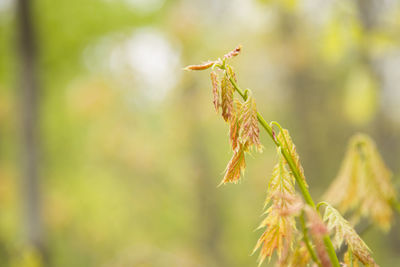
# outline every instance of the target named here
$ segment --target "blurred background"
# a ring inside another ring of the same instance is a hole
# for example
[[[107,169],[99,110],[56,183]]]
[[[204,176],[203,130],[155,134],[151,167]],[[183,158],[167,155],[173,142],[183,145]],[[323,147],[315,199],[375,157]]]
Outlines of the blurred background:
[[[252,89],[260,111],[268,121],[276,120],[289,129],[298,149],[313,197],[318,200],[338,171],[349,137],[360,130],[372,136],[394,176],[395,184],[400,185],[400,4],[398,0],[201,0],[0,0],[0,266],[83,266],[256,266],[257,255],[250,255],[261,231],[254,231],[260,222],[268,179],[276,159],[273,145],[265,133],[260,134],[265,151],[247,158],[247,170],[240,184],[217,187],[231,155],[226,124],[214,111],[208,72],[183,72],[182,67],[219,57],[242,43],[244,52],[231,62],[238,74],[239,84]],[[363,236],[374,253],[375,260],[382,266],[400,266],[400,219],[396,214],[396,223],[387,234],[373,228]]]

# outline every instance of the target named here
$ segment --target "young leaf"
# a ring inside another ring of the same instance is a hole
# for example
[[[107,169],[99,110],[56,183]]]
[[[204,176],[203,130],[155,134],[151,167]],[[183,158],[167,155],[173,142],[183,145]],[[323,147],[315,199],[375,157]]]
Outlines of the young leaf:
[[[289,256],[287,261],[283,262],[278,266],[283,267],[305,267],[309,266],[309,263],[311,259],[310,255],[304,243],[305,242],[301,242],[297,241],[298,243],[293,251]]]
[[[294,196],[295,194],[294,184],[295,182],[294,178],[291,176],[284,163],[283,157],[278,149],[279,158],[279,162],[274,166],[270,180],[268,186],[267,196],[265,206],[269,205],[271,200],[273,200],[273,196],[277,194]]]
[[[217,60],[204,62],[204,63],[196,65],[189,65],[183,69],[189,71],[194,70],[203,70],[207,69],[211,67],[215,64],[215,65],[219,64],[223,64],[223,62],[219,57]],[[242,46],[240,45],[233,50],[223,56],[224,61],[227,59],[229,59],[236,56],[241,52]]]
[[[243,110],[241,114],[241,120],[242,124],[241,126],[240,137],[243,143],[247,143],[251,146],[254,145],[258,151],[262,151],[262,146],[259,140],[259,130],[257,116],[257,111],[256,104],[254,99],[250,94],[247,99],[243,105]]]
[[[234,150],[238,147],[240,143],[239,136],[239,130],[240,132],[242,122],[241,121],[242,105],[243,105],[239,100],[235,99],[234,102],[234,107],[232,115],[230,122],[230,141],[232,148],[232,150]]]
[[[230,161],[227,166],[224,177],[221,183],[222,184],[224,184],[230,182],[237,183],[246,166],[245,159],[245,152],[248,148],[244,145],[240,144],[234,152],[234,153]]]
[[[237,81],[236,74],[233,70],[232,66],[231,66],[227,64],[226,65],[226,69],[228,76],[229,79],[231,77],[236,83]]]
[[[212,71],[210,74],[212,84],[213,92],[213,102],[216,112],[218,113],[219,108],[220,104],[220,92],[219,88],[218,79],[217,75],[215,71]]]
[[[214,61],[209,61],[202,64],[196,65],[190,65],[184,68],[184,70],[204,70],[209,68],[216,62]]]
[[[342,244],[344,240],[359,261],[361,261],[364,265],[369,266],[378,266],[373,259],[371,255],[371,251],[349,223],[348,221],[343,218],[339,212],[330,205],[326,203],[326,208],[324,214],[323,220],[326,221],[327,225],[329,231],[334,232],[334,244],[338,249]]]
[[[260,247],[259,266],[268,256],[269,260],[276,249],[279,261],[282,257],[282,253],[293,245],[293,234],[296,230],[296,225],[294,217],[301,208],[302,201],[295,196],[294,181],[285,166],[282,155],[280,155],[279,161],[275,166],[268,187],[266,202],[266,206],[270,205],[265,212],[267,216],[260,225],[259,228],[267,228],[259,239],[254,249],[253,253]]]
[[[358,134],[351,138],[345,157],[337,177],[332,184],[325,195],[325,199],[338,206],[342,212],[353,210],[357,214],[370,218],[384,230],[389,230],[393,217],[391,202],[397,198],[391,179],[392,174],[385,165],[372,139],[362,134]]]
[[[279,132],[277,138],[283,147],[283,148],[287,150],[291,156],[294,162],[294,163],[299,171],[299,174],[303,181],[306,187],[308,187],[304,173],[303,167],[302,166],[300,162],[300,158],[296,150],[296,147],[293,142],[289,134],[288,130],[284,129],[283,130]]]
[[[239,55],[240,51],[241,53],[242,46],[240,45],[235,48],[235,49],[228,53],[224,55],[224,58],[228,59],[236,56]]]
[[[233,109],[233,99],[234,89],[231,83],[227,77],[228,76],[224,75],[221,81],[221,98],[222,116],[226,122],[228,122],[232,115]]]
[[[345,254],[344,257],[344,263],[345,263],[347,267],[353,266],[354,267],[359,267],[358,261],[356,257],[352,256],[352,257],[349,256],[353,254],[352,251],[350,255],[350,250],[348,249]]]

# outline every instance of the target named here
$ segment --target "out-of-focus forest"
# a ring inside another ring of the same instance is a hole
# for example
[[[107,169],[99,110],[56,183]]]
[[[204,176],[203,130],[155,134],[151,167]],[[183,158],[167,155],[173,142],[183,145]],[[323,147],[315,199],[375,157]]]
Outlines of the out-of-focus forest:
[[[275,160],[274,147],[264,132],[260,134],[265,152],[248,158],[246,174],[240,184],[217,187],[230,156],[227,125],[214,112],[208,73],[188,73],[181,70],[184,66],[220,57],[239,44],[243,45],[243,53],[232,61],[241,85],[252,89],[260,112],[269,120],[276,120],[290,130],[301,158],[313,198],[318,200],[337,173],[349,138],[355,132],[365,132],[373,137],[385,161],[393,172],[398,192],[400,182],[400,2],[396,0],[242,0],[67,0],[0,0],[0,265],[13,267],[66,266],[256,266],[257,255],[250,254],[260,234],[256,229],[261,218],[267,183]],[[400,266],[400,217],[396,215],[394,227],[387,233],[373,228],[362,235],[380,266]]]

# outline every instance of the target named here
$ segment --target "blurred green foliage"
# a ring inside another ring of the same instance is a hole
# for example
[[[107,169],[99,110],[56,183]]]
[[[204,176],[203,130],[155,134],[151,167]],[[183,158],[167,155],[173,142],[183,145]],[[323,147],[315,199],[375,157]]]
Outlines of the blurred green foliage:
[[[232,63],[238,73],[241,86],[252,88],[260,110],[268,120],[278,120],[290,130],[299,151],[313,196],[317,199],[336,174],[348,138],[356,131],[363,131],[373,136],[398,182],[400,150],[400,133],[398,81],[400,65],[400,3],[388,0],[377,7],[377,1],[360,1],[272,0],[265,1],[107,0],[35,0],[33,10],[39,55],[37,68],[40,82],[40,103],[41,163],[40,167],[45,237],[52,266],[255,266],[257,257],[249,255],[260,233],[253,231],[259,223],[266,188],[274,158],[273,148],[266,136],[260,136],[266,149],[264,153],[249,159],[245,178],[240,184],[216,188],[222,178],[224,168],[230,157],[226,126],[213,110],[207,74],[195,75],[181,72],[182,66],[218,57],[241,43],[245,51]],[[0,49],[0,258],[1,266],[40,266],[40,258],[34,250],[25,245],[20,193],[19,142],[19,95],[16,85],[19,78],[17,59],[14,1],[0,1]],[[364,236],[381,266],[396,266],[400,264],[400,228],[396,226],[387,235],[373,229]]]

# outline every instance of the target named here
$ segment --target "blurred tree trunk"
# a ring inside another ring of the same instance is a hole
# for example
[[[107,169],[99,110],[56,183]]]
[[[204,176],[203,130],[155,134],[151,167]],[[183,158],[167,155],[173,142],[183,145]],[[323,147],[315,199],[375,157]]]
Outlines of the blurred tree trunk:
[[[382,102],[381,102],[375,118],[373,127],[371,127],[374,131],[374,138],[378,144],[380,150],[385,151],[384,160],[388,163],[390,168],[395,172],[399,172],[398,163],[400,144],[396,128],[397,128],[390,119],[388,119],[384,112]],[[374,34],[379,26],[379,18],[386,15],[379,9],[382,2],[375,0],[358,0],[357,5],[362,27],[365,35]],[[382,95],[383,87],[383,82],[382,71],[373,59],[368,51],[367,46],[360,50],[360,54],[359,56],[362,64],[365,64],[370,73],[379,85],[379,90],[378,95]]]
[[[184,93],[185,100],[180,102],[185,104],[186,116],[190,117],[186,120],[191,124],[187,127],[190,129],[190,140],[192,155],[191,154],[192,166],[194,173],[197,203],[197,220],[196,231],[198,234],[197,241],[198,247],[206,260],[207,266],[227,266],[227,261],[221,248],[222,240],[222,226],[220,201],[217,195],[217,186],[218,180],[212,178],[216,176],[213,170],[209,152],[207,149],[207,141],[204,135],[204,128],[201,116],[204,108],[204,104],[199,104],[200,93],[197,85],[188,87],[191,88]],[[187,105],[192,108],[187,109]]]
[[[39,137],[38,132],[38,94],[39,89],[36,70],[36,51],[35,34],[32,16],[32,1],[26,0],[17,0],[17,20],[18,43],[19,53],[19,71],[17,79],[19,83],[20,107],[21,123],[20,127],[21,135],[21,163],[22,179],[21,186],[23,210],[24,229],[28,245],[34,248],[41,255],[43,260],[45,260],[45,248],[43,236],[43,226],[40,205],[38,166]]]
[[[302,161],[303,166],[306,171],[306,176],[309,182],[314,185],[316,189],[325,187],[325,180],[320,177],[331,179],[332,167],[331,161],[327,161],[324,157],[317,157],[314,155],[321,155],[326,149],[326,141],[329,140],[333,143],[340,138],[340,127],[343,123],[337,113],[330,112],[331,104],[337,97],[334,90],[320,90],[328,87],[327,81],[320,77],[320,67],[316,68],[312,59],[312,53],[306,45],[301,42],[304,31],[301,27],[301,23],[302,19],[294,12],[286,10],[282,7],[278,9],[279,19],[279,34],[280,42],[285,52],[281,59],[285,63],[286,71],[285,84],[290,92],[287,107],[289,108],[286,120],[291,125],[285,125],[292,134]],[[329,148],[331,153],[340,154],[337,150],[344,149],[339,146],[332,146]],[[314,190],[315,193],[323,193]],[[338,126],[333,128],[332,125]]]
[[[198,206],[198,213],[199,231],[200,235],[198,241],[199,246],[203,253],[205,255],[209,257],[215,266],[226,266],[226,261],[222,251],[221,250],[221,229],[222,229],[220,212],[221,214],[218,198],[216,195],[216,179],[211,179],[217,175],[210,173],[211,166],[209,157],[207,156],[206,145],[206,141],[200,133],[200,129],[195,127],[193,130],[195,130],[193,144],[193,159],[196,164],[194,167],[196,172],[196,182]]]
[[[390,169],[391,169],[396,173],[399,171],[398,164],[399,153],[398,153],[400,145],[397,132],[396,127],[386,116],[384,112],[381,104],[375,119],[372,129],[376,129],[374,137],[378,145],[379,150],[385,151],[384,159],[388,164]],[[379,11],[379,8],[382,2],[374,0],[358,0],[357,4],[359,15],[364,32],[365,30],[365,35],[372,34],[379,21],[379,17],[386,15]],[[376,65],[370,55],[367,49],[360,50],[360,58],[367,67],[372,75],[377,81],[379,85],[379,89],[383,91],[383,79],[381,75],[382,73]],[[399,228],[395,226],[391,228],[390,241],[393,247],[400,247]],[[399,218],[399,214],[395,214],[395,220]],[[378,95],[383,95],[380,91]]]

